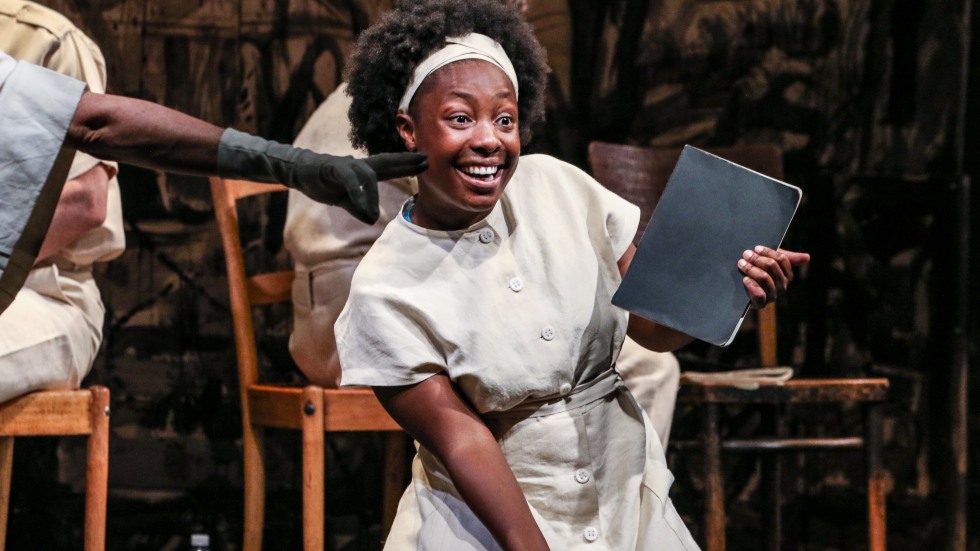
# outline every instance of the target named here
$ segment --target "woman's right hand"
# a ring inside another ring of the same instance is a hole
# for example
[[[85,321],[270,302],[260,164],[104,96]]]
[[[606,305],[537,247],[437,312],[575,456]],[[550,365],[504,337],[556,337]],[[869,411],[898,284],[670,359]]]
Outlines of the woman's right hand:
[[[794,278],[794,268],[805,265],[810,261],[809,253],[778,249],[774,250],[768,247],[758,245],[752,250],[746,250],[738,262],[739,269],[744,274],[743,283],[753,307],[760,309],[777,299],[779,295],[785,292]]]

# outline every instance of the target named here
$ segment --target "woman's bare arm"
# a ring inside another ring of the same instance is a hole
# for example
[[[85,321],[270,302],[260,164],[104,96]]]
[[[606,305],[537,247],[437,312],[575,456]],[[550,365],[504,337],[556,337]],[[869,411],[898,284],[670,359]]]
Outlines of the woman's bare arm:
[[[437,374],[416,385],[396,387],[374,387],[374,391],[389,414],[414,438],[445,465],[454,484],[462,497],[503,548],[509,550],[548,550],[548,545],[532,515],[526,499],[495,438],[479,416],[465,402],[447,375]]]
[[[106,220],[110,170],[106,165],[100,163],[74,179],[66,181],[44,240],[37,255],[37,260],[41,261],[57,253],[90,231],[101,226]]]

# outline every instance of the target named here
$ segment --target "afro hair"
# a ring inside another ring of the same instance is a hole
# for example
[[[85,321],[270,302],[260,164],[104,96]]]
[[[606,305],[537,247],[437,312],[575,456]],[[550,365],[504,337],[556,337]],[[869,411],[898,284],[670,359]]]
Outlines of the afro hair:
[[[521,144],[527,144],[531,137],[531,128],[544,118],[548,68],[544,51],[534,36],[533,30],[516,9],[497,0],[406,0],[359,36],[346,70],[347,92],[353,99],[349,114],[352,127],[351,140],[356,147],[363,147],[371,154],[406,151],[395,124],[399,100],[405,91],[415,68],[430,54],[444,46],[446,37],[460,36],[473,32],[491,37],[501,45],[511,60],[517,76],[519,91],[518,107]]]

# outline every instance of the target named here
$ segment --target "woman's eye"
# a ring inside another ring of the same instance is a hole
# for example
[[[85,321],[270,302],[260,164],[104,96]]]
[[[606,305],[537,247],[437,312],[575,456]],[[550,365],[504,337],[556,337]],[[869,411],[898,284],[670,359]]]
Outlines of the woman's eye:
[[[498,118],[498,123],[504,126],[509,126],[513,124],[513,119],[509,116],[500,116],[502,117]]]
[[[465,124],[468,120],[468,118],[464,115],[456,115],[452,117],[453,122],[459,124]]]

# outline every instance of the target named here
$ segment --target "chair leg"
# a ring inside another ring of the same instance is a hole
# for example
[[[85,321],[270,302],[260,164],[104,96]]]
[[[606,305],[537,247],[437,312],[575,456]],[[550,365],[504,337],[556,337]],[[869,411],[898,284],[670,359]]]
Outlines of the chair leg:
[[[767,551],[779,551],[781,547],[783,530],[782,500],[782,484],[783,458],[779,452],[762,455],[762,460],[766,509],[770,525],[767,531],[766,547]],[[778,438],[786,437],[786,428],[782,410],[779,404],[773,404],[762,411],[768,417],[767,422],[770,426],[768,430]]]
[[[389,532],[394,520],[400,498],[405,489],[406,479],[406,435],[401,432],[387,432],[385,436],[384,474],[383,513],[382,523],[385,536]]]
[[[14,443],[14,436],[0,436],[0,551],[4,551],[7,532],[7,525],[9,510],[9,503]]]
[[[85,551],[104,551],[105,547],[109,452],[109,390],[101,385],[90,388],[92,395],[90,411],[92,431],[88,439],[86,479],[84,546]]]
[[[724,551],[726,546],[724,491],[721,469],[721,447],[718,418],[718,404],[709,403],[704,405],[704,410],[702,414],[702,432],[704,436],[705,486],[705,517],[706,551]]]
[[[885,471],[881,457],[882,435],[880,404],[867,406],[866,414],[865,437],[866,463],[868,482],[869,530],[869,551],[885,551],[887,527],[886,522],[886,502]]]
[[[305,551],[324,551],[324,502],[325,498],[324,479],[325,475],[324,440],[324,392],[320,387],[309,386],[304,389],[303,396],[302,453],[303,487],[303,538]]]
[[[243,425],[243,457],[244,479],[244,512],[243,551],[261,551],[264,525],[265,490],[265,477],[264,428],[251,424],[247,419]]]

